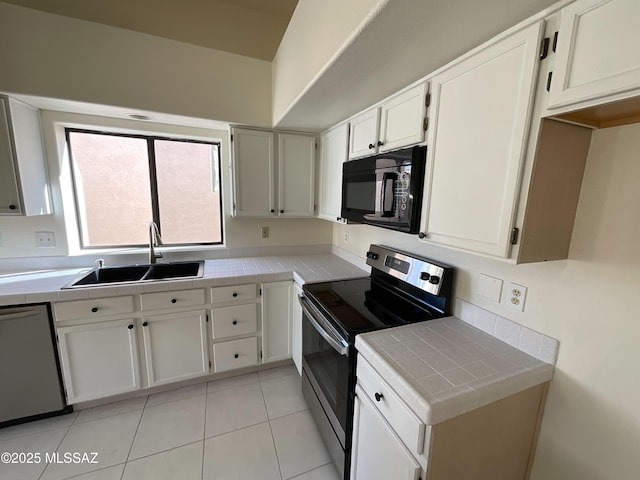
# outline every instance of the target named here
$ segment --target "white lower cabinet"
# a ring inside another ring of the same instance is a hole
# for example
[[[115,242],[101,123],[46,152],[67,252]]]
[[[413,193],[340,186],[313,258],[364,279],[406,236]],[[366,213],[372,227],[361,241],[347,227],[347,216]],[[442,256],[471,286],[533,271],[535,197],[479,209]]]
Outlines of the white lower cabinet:
[[[183,380],[204,375],[209,373],[209,363],[207,341],[206,314],[201,310],[192,312],[152,316],[143,318],[142,324],[143,340],[146,363],[148,386],[154,386]]]
[[[67,393],[68,403],[73,404],[136,390],[140,388],[140,382],[136,328],[134,319],[124,319],[112,321],[58,328],[57,333],[59,341],[61,359]]]
[[[251,337],[242,339],[223,342],[214,344],[213,349],[214,365],[216,373],[255,365],[258,363],[257,352],[257,337]]]
[[[302,375],[302,319],[303,315],[302,308],[298,298],[302,295],[302,288],[298,285],[294,283],[294,287],[295,293],[292,297],[292,357],[295,365],[300,375]]]
[[[386,480],[390,479],[405,480],[417,480],[420,476],[420,466],[382,415],[376,408],[361,388],[357,385],[354,407],[354,414],[351,469],[351,480]]]
[[[262,284],[263,295],[262,304],[262,349],[263,363],[267,363],[291,358],[292,354],[292,308],[293,286],[291,281]]]

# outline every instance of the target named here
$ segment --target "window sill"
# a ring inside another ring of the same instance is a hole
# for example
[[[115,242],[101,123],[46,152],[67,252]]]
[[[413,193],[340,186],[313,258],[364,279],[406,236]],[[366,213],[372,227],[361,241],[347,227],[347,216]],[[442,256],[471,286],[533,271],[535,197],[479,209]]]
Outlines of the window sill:
[[[116,248],[94,249],[82,249],[71,252],[69,252],[69,256],[77,257],[88,256],[93,257],[103,255],[120,255],[124,256],[131,255],[148,255],[149,251],[149,247],[141,247],[139,248]],[[166,246],[154,247],[156,252],[165,253],[187,253],[191,252],[216,251],[227,249],[226,244],[222,244],[218,245],[202,245],[180,246]]]

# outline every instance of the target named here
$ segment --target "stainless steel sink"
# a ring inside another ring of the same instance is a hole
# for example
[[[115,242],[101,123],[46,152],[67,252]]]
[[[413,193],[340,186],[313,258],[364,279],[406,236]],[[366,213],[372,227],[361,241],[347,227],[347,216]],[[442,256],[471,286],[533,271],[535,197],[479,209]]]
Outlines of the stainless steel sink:
[[[201,278],[204,270],[204,261],[183,262],[177,262],[150,264],[109,267],[97,267],[86,273],[69,284],[62,287],[64,289],[121,284],[154,282],[159,281],[176,279]]]

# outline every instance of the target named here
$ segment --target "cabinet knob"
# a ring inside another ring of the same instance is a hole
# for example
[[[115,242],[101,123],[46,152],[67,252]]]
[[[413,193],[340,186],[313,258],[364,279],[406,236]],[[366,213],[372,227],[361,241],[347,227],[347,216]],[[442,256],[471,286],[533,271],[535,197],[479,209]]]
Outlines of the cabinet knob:
[[[177,299],[173,298],[171,300],[172,305],[173,304],[177,303]]]
[[[271,213],[275,213],[275,210],[273,209],[270,210]]]
[[[132,329],[134,328],[134,325],[130,324],[129,324],[127,328],[131,330]]]
[[[9,204],[9,209],[12,210],[16,210],[17,206],[16,208],[16,205],[12,205],[14,204],[10,205]]]
[[[380,141],[379,142],[378,140],[377,145],[380,147],[384,145],[384,142]]]
[[[235,359],[239,358],[239,354],[235,353],[237,354],[234,354],[234,357]]]
[[[419,236],[420,239],[424,239],[426,236],[427,235],[423,232],[419,232],[418,236]]]
[[[284,212],[283,208],[282,210],[281,208],[280,213],[283,214]]]
[[[233,320],[232,323],[233,325],[237,325],[238,321],[237,320]]]
[[[97,307],[92,307],[91,310],[91,312],[95,313],[98,312],[99,308]]]
[[[377,391],[374,395],[377,402],[379,402],[383,399],[383,395],[381,393],[377,393]]]
[[[368,148],[370,149],[374,149],[375,147],[375,145],[371,143],[372,144],[369,144]]]
[[[149,326],[148,325],[148,322],[144,321],[146,322],[143,322],[142,326],[145,327]]]
[[[234,298],[238,296],[238,293],[236,292],[235,291],[232,295]]]

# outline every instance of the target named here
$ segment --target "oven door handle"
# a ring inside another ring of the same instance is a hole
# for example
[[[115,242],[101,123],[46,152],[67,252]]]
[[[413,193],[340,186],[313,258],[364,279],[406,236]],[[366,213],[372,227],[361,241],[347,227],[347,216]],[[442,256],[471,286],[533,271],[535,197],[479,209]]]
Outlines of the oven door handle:
[[[303,295],[299,295],[299,301],[304,313],[316,330],[329,344],[332,348],[342,356],[348,356],[348,346],[343,339],[340,338],[326,320],[322,319],[321,314]]]

